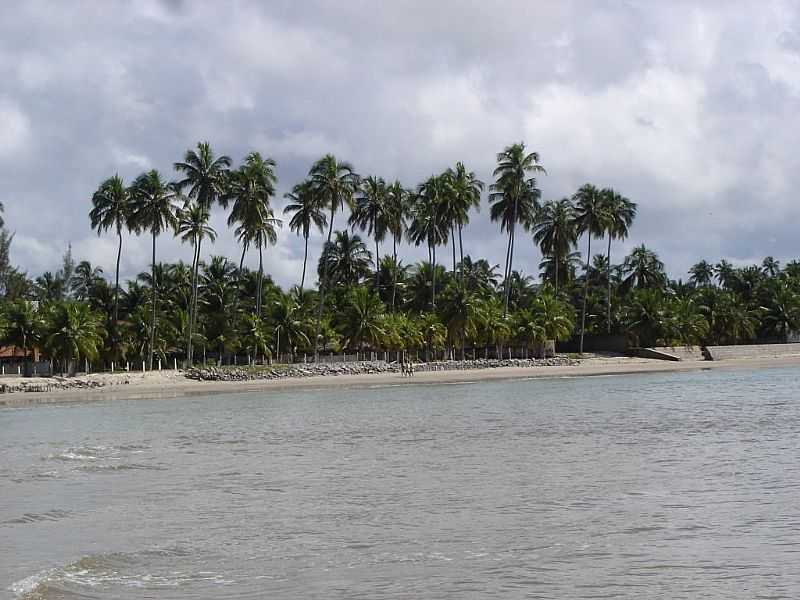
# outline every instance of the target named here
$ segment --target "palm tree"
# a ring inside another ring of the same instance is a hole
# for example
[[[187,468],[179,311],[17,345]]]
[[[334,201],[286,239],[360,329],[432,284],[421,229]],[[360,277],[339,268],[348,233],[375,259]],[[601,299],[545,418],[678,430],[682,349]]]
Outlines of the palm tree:
[[[441,313],[442,319],[452,343],[459,343],[460,348],[461,360],[465,360],[465,342],[467,338],[474,340],[477,336],[483,316],[483,305],[478,296],[466,288],[463,281],[455,280],[443,292],[441,302]]]
[[[351,164],[345,161],[338,161],[332,154],[327,154],[312,165],[309,174],[314,192],[318,195],[322,206],[327,207],[330,211],[330,218],[326,246],[330,245],[336,212],[344,206],[350,206],[352,202],[352,197],[358,187],[359,179]],[[317,363],[319,355],[319,338],[325,299],[328,283],[328,274],[326,270],[321,276],[314,344],[314,358]]]
[[[607,320],[608,334],[611,335],[611,289],[612,285],[611,270],[611,244],[613,239],[622,240],[628,238],[629,230],[637,213],[637,204],[610,188],[606,188],[602,192],[604,207],[607,218],[605,225],[605,232],[608,238],[607,263],[606,267],[607,287]]]
[[[536,187],[537,181],[530,174],[547,173],[539,163],[539,156],[537,152],[526,153],[524,142],[508,146],[497,157],[498,166],[494,170],[495,183],[490,186],[489,198],[491,205],[490,217],[492,221],[501,221],[501,231],[508,232],[508,240],[504,278],[506,288],[504,312],[508,312],[509,287],[508,282],[513,265],[515,230],[518,223],[527,231],[533,224],[539,208],[540,190]]]
[[[274,245],[277,241],[277,228],[282,226],[282,221],[276,218],[270,206],[270,200],[274,194],[277,180],[274,172],[275,161],[270,158],[263,158],[259,152],[251,152],[247,156],[243,165],[232,177],[230,194],[233,198],[233,204],[228,220],[228,226],[238,224],[235,234],[243,249],[242,257],[240,261],[240,272],[246,251],[254,243],[258,249],[259,256],[258,287],[256,293],[256,316],[261,316],[261,303],[263,275],[263,249],[267,244]]]
[[[410,192],[403,187],[397,180],[386,188],[386,223],[388,232],[391,234],[393,245],[392,257],[395,268],[392,275],[392,289],[391,304],[392,312],[394,312],[396,303],[397,275],[398,273],[397,244],[401,241],[406,229],[406,220],[408,209],[409,199],[411,196]]]
[[[463,265],[464,258],[462,232],[464,226],[469,223],[469,211],[474,208],[479,211],[481,194],[484,188],[484,183],[478,179],[475,173],[467,170],[462,162],[457,162],[455,169],[450,169],[446,172],[449,182],[451,200],[453,208],[453,221],[458,230],[458,237],[460,261]],[[462,279],[463,277],[463,266],[462,267]]]
[[[660,260],[655,252],[647,248],[644,244],[634,248],[626,258],[623,264],[623,271],[627,276],[624,283],[627,288],[634,287],[638,289],[647,288],[660,288],[666,281],[666,276],[664,270],[664,263]]]
[[[322,206],[310,180],[307,180],[294,186],[291,192],[284,195],[290,202],[284,209],[284,214],[292,214],[289,224],[290,230],[302,235],[304,239],[304,253],[303,268],[300,286],[300,291],[303,291],[307,264],[309,235],[312,225],[322,233],[328,221]]]
[[[29,364],[28,353],[42,337],[44,321],[34,303],[26,300],[20,300],[7,306],[5,315],[6,327],[4,341],[13,346],[22,349],[25,366],[25,376],[29,375]]]
[[[773,278],[777,276],[781,271],[780,266],[780,262],[771,256],[768,256],[763,259],[762,264],[762,268],[764,273],[768,276]]]
[[[575,204],[575,223],[576,231],[579,236],[586,233],[588,237],[587,257],[585,265],[586,277],[585,275],[579,353],[583,353],[583,345],[584,339],[589,277],[589,269],[591,257],[591,241],[593,237],[601,237],[607,228],[608,218],[604,196],[596,187],[590,184],[584,184],[573,197]]]
[[[555,270],[554,281],[554,289],[558,294],[559,284],[559,266],[567,257],[577,242],[577,235],[575,219],[575,209],[570,198],[563,198],[557,201],[548,201],[542,206],[534,227],[534,240],[538,245],[544,257],[552,256]]]
[[[712,284],[714,276],[714,268],[712,264],[705,260],[701,260],[701,261],[693,265],[688,272],[690,276],[689,282],[696,287],[706,287]]]
[[[92,197],[93,207],[89,214],[92,229],[97,231],[99,235],[103,232],[113,228],[116,232],[118,239],[118,250],[116,260],[114,298],[114,314],[113,321],[115,329],[119,318],[119,276],[122,245],[122,231],[124,227],[130,229],[129,222],[130,213],[129,192],[119,175],[115,175],[102,183]],[[116,334],[112,331],[112,341],[116,344]]]
[[[139,233],[149,231],[152,236],[152,255],[151,270],[153,278],[151,322],[150,327],[150,343],[148,353],[148,368],[152,371],[156,323],[156,311],[158,288],[155,276],[156,264],[156,239],[162,232],[175,227],[176,221],[175,213],[177,209],[172,200],[178,195],[174,186],[165,182],[158,171],[151,170],[138,176],[133,183],[129,192],[131,205],[130,222],[133,228]]]
[[[306,331],[306,324],[303,319],[301,309],[295,299],[288,295],[283,295],[275,302],[272,314],[272,321],[276,338],[276,355],[280,358],[281,338],[285,340],[290,353],[294,354],[299,344],[307,347],[309,340]]]
[[[432,265],[431,308],[436,308],[436,247],[447,242],[450,229],[441,209],[445,192],[446,180],[441,176],[432,176],[418,186],[418,190],[411,208],[411,221],[407,233],[410,240],[417,246],[426,243],[428,248],[429,261]]]
[[[333,242],[326,245],[318,266],[318,273],[321,279],[327,274],[328,283],[347,287],[356,285],[363,279],[369,276],[372,257],[365,244],[357,234],[352,235],[347,231],[337,231]]]
[[[216,238],[216,231],[207,224],[211,215],[207,206],[196,201],[179,210],[176,232],[183,243],[191,242],[193,246],[193,259],[191,269],[191,299],[189,305],[189,318],[187,340],[187,365],[193,366],[193,337],[196,320],[198,291],[198,278],[201,240],[208,238],[212,243]]]
[[[177,172],[183,175],[183,179],[176,182],[177,189],[185,193],[186,197],[194,201],[201,207],[209,212],[217,201],[227,208],[227,182],[231,165],[231,159],[225,155],[216,158],[208,142],[199,142],[196,150],[187,150],[184,156],[184,162],[175,162],[174,167]]]
[[[717,279],[721,286],[726,289],[731,289],[735,283],[736,279],[736,269],[731,263],[724,259],[722,259],[714,268]]]
[[[103,281],[102,276],[103,270],[99,267],[93,267],[89,261],[81,261],[76,267],[73,275],[69,284],[73,291],[76,299],[83,301],[89,300],[95,287],[97,286],[99,281]]]
[[[56,303],[51,309],[46,327],[48,332],[45,338],[45,346],[53,358],[63,360],[68,374],[75,374],[74,361],[82,357],[91,360],[97,358],[104,334],[100,319],[92,312],[87,304],[69,301]]]
[[[344,316],[344,333],[347,338],[347,346],[358,351],[365,342],[374,348],[378,346],[384,334],[384,330],[382,326],[383,305],[376,293],[363,286],[350,290]]]
[[[357,226],[373,238],[375,243],[375,289],[378,290],[380,286],[379,249],[379,242],[383,240],[388,232],[387,187],[384,179],[373,176],[369,176],[361,181],[360,193],[356,199],[349,221],[351,227]]]

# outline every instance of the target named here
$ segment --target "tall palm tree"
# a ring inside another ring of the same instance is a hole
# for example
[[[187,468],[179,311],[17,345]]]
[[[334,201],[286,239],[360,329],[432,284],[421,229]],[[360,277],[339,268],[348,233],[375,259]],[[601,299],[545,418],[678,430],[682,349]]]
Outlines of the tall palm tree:
[[[387,230],[392,235],[393,248],[392,257],[395,268],[392,277],[392,291],[391,302],[392,312],[394,312],[396,303],[397,276],[398,272],[397,245],[401,240],[406,230],[406,221],[409,202],[410,192],[403,187],[400,182],[396,181],[387,187],[386,204],[386,216]]]
[[[223,155],[216,158],[208,142],[198,142],[196,151],[189,149],[185,154],[183,162],[175,162],[174,169],[184,177],[176,182],[177,189],[185,193],[186,197],[194,201],[201,207],[209,211],[217,201],[227,207],[226,187],[231,163],[230,157]]]
[[[419,185],[411,210],[411,221],[407,233],[410,240],[418,246],[425,242],[428,246],[429,262],[432,266],[431,309],[436,307],[436,247],[447,242],[450,229],[442,210],[442,206],[446,182],[443,176],[431,176],[426,181]]]
[[[88,261],[83,260],[76,267],[73,275],[69,284],[77,300],[84,301],[88,301],[92,295],[95,288],[100,282],[104,283],[102,276],[103,270],[99,267],[95,267]]]
[[[385,237],[388,231],[387,188],[385,181],[380,177],[370,176],[361,181],[359,192],[354,204],[349,223],[352,227],[356,226],[374,238],[375,246],[375,287],[376,291],[380,289],[379,244]]]
[[[330,210],[330,216],[326,247],[330,244],[331,240],[336,212],[344,206],[351,206],[352,198],[359,184],[359,177],[355,172],[352,165],[345,161],[339,161],[331,154],[327,154],[312,165],[309,174],[314,191],[318,195],[322,205]],[[314,358],[317,363],[319,355],[319,338],[324,307],[325,296],[328,284],[328,273],[324,272],[320,281],[319,299],[315,329],[314,348]]]
[[[300,288],[302,294],[307,266],[309,234],[312,226],[322,233],[328,221],[322,206],[310,180],[306,180],[294,186],[292,191],[283,196],[291,202],[284,209],[284,214],[292,214],[289,224],[290,230],[304,236],[304,257]]]
[[[607,320],[608,334],[611,334],[611,290],[612,286],[611,269],[611,244],[613,239],[622,240],[626,239],[637,212],[637,204],[610,188],[606,188],[602,192],[606,215],[606,234],[608,238],[607,263]]]
[[[449,181],[450,193],[453,211],[453,225],[457,228],[460,260],[462,264],[461,275],[463,280],[463,263],[464,259],[462,230],[469,222],[469,213],[472,208],[479,210],[481,194],[484,188],[484,183],[478,179],[475,173],[467,170],[461,161],[456,163],[455,169],[451,168],[446,172]],[[455,241],[453,247],[455,251]]]
[[[244,163],[231,178],[230,194],[233,199],[233,204],[228,220],[228,226],[236,225],[235,234],[243,249],[242,257],[240,261],[240,272],[247,249],[254,243],[259,253],[258,288],[256,292],[256,316],[260,317],[263,276],[263,249],[267,244],[274,245],[277,241],[277,229],[283,222],[275,217],[269,202],[274,195],[277,178],[274,171],[276,162],[270,158],[263,158],[259,152],[251,152],[246,157]]]
[[[193,246],[193,258],[191,270],[191,299],[189,305],[189,317],[187,341],[187,362],[189,366],[193,365],[193,337],[196,320],[198,291],[198,276],[200,257],[200,248],[202,240],[206,238],[213,242],[216,238],[216,231],[208,225],[210,213],[206,205],[194,200],[185,208],[178,210],[176,234],[180,236],[182,242],[191,242]]]
[[[177,195],[175,187],[165,181],[157,170],[151,170],[138,176],[129,190],[131,206],[130,221],[134,229],[139,233],[149,231],[152,236],[152,254],[151,271],[153,280],[150,334],[150,340],[148,352],[148,368],[152,371],[156,321],[156,312],[158,287],[155,275],[156,267],[156,240],[161,233],[169,229],[174,229],[176,222],[176,207],[173,202]]]
[[[527,231],[533,224],[538,210],[541,193],[537,186],[536,179],[530,174],[547,173],[539,163],[539,154],[535,152],[526,153],[525,144],[520,142],[507,147],[497,155],[497,166],[494,171],[495,182],[490,187],[489,199],[491,204],[490,216],[492,221],[501,221],[501,231],[508,232],[508,240],[504,278],[505,286],[505,311],[507,315],[510,289],[508,283],[513,264],[515,230],[518,223]]]
[[[568,197],[557,201],[548,201],[542,206],[534,227],[534,240],[539,246],[544,257],[549,256],[553,258],[555,271],[554,284],[554,292],[558,294],[559,284],[559,266],[570,253],[577,243],[577,234],[575,220],[575,209],[572,202]]]
[[[115,329],[119,318],[119,276],[122,245],[122,229],[129,228],[130,206],[130,200],[128,191],[119,175],[115,175],[102,182],[98,189],[92,196],[93,207],[89,214],[92,229],[97,231],[99,235],[103,232],[113,228],[116,232],[118,240],[118,250],[116,260],[114,298],[114,315],[113,320]],[[112,332],[112,343],[116,345],[116,332]]]
[[[706,287],[712,284],[714,277],[714,268],[712,264],[705,260],[701,260],[701,261],[693,265],[688,272],[690,276],[689,280],[695,287]]]
[[[585,267],[585,275],[579,352],[583,353],[587,301],[588,293],[589,271],[591,256],[591,241],[593,237],[601,237],[607,228],[608,217],[603,193],[591,184],[584,184],[573,197],[575,204],[575,225],[578,235],[587,234],[588,239],[587,256]]]

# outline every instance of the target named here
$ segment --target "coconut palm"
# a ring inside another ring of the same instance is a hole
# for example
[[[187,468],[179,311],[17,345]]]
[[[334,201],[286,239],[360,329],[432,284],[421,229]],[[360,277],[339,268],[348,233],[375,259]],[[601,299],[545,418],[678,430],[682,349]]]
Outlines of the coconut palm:
[[[92,229],[97,231],[98,235],[113,228],[117,234],[118,244],[115,272],[114,303],[114,314],[113,321],[115,325],[119,319],[119,275],[122,244],[122,228],[129,228],[130,207],[128,190],[119,175],[115,175],[102,183],[92,197],[92,203],[93,207],[89,214]]]
[[[508,239],[504,276],[505,294],[505,311],[507,315],[510,294],[509,279],[513,266],[514,243],[516,226],[521,226],[528,231],[535,221],[535,217],[539,209],[540,191],[537,187],[536,179],[530,174],[547,173],[539,163],[539,154],[535,152],[526,153],[525,143],[517,143],[509,146],[497,155],[497,166],[494,171],[495,182],[490,187],[489,200],[491,204],[490,217],[492,221],[500,221],[502,231],[507,231]]]
[[[712,284],[714,277],[714,268],[712,264],[705,260],[701,260],[701,261],[693,265],[688,272],[690,276],[689,282],[696,287],[706,287]]]
[[[208,211],[218,202],[227,208],[227,181],[232,161],[227,155],[216,157],[208,142],[199,142],[196,150],[187,150],[184,156],[184,161],[174,163],[174,169],[184,177],[176,182],[177,189],[184,193],[188,199],[195,201],[198,205]]]
[[[586,311],[588,294],[589,270],[591,255],[591,241],[593,237],[601,237],[607,229],[609,220],[604,195],[594,186],[590,184],[584,184],[573,197],[575,205],[575,228],[578,235],[587,234],[588,241],[587,252],[587,257],[585,265],[585,274],[579,352],[583,354],[583,349],[586,321]]]
[[[481,194],[484,188],[484,183],[478,179],[475,173],[467,170],[462,162],[457,162],[455,169],[449,168],[446,173],[449,183],[452,208],[453,223],[458,231],[458,240],[460,260],[463,266],[464,257],[462,231],[469,222],[469,213],[471,209],[479,210]]]
[[[347,339],[347,345],[357,351],[366,343],[374,348],[378,346],[385,332],[382,326],[383,305],[376,293],[363,286],[359,286],[350,291],[345,309],[344,320],[344,334]]]
[[[333,242],[326,245],[318,266],[318,273],[321,279],[326,273],[330,285],[339,285],[347,287],[358,284],[361,280],[369,276],[372,257],[365,244],[357,234],[352,235],[347,231],[337,231]]]
[[[75,368],[74,361],[82,357],[89,360],[97,359],[105,332],[102,327],[100,318],[84,303],[68,301],[56,303],[49,312],[46,327],[46,333],[44,339],[45,347],[54,359],[63,361],[69,374],[74,374]]]
[[[151,170],[137,177],[129,190],[130,198],[130,214],[129,219],[132,227],[138,233],[149,231],[152,236],[152,258],[151,267],[153,278],[150,344],[148,356],[148,368],[152,371],[153,361],[153,351],[155,338],[156,312],[158,289],[155,278],[156,260],[156,240],[161,233],[169,229],[173,229],[176,223],[176,206],[172,203],[177,194],[174,186],[165,182],[157,170]]]
[[[379,249],[379,244],[385,237],[388,231],[387,187],[385,182],[381,177],[369,176],[361,181],[358,195],[355,200],[349,223],[351,227],[358,227],[373,238],[375,245],[375,289],[378,290],[380,286]]]
[[[545,339],[559,341],[570,337],[574,329],[574,309],[569,303],[562,300],[552,286],[545,284],[534,298],[531,304],[531,310],[540,321],[545,335]]]
[[[462,281],[455,280],[443,290],[440,305],[440,309],[442,321],[446,328],[452,344],[458,343],[460,347],[461,360],[465,360],[465,343],[466,339],[474,340],[477,336],[483,316],[483,305],[478,295],[468,290]]]
[[[441,176],[431,176],[426,181],[419,185],[411,209],[411,220],[407,233],[409,240],[418,246],[424,243],[428,246],[429,262],[432,266],[431,309],[436,307],[436,247],[447,242],[450,229],[441,209],[446,189],[446,180]]]
[[[777,276],[781,271],[780,266],[780,262],[771,256],[768,256],[763,259],[762,263],[762,267],[764,274],[768,276],[773,278]]]
[[[607,284],[607,320],[608,334],[611,334],[611,290],[612,286],[611,269],[611,246],[612,240],[623,240],[628,237],[629,231],[637,212],[637,204],[610,188],[606,188],[602,192],[604,208],[606,214],[605,231],[608,241],[606,272]]]
[[[336,212],[345,206],[349,207],[352,203],[352,198],[359,184],[359,178],[351,164],[345,161],[338,161],[332,154],[327,154],[312,165],[309,174],[314,192],[318,195],[322,206],[327,207],[330,211],[329,229],[325,248],[330,245]],[[319,355],[319,340],[325,297],[328,285],[328,272],[324,271],[321,276],[319,290],[319,299],[315,330],[314,351],[315,363]]]
[[[261,313],[264,274],[263,265],[263,249],[268,245],[274,246],[277,242],[277,229],[282,226],[282,221],[275,217],[271,209],[262,210],[252,215],[250,219],[239,225],[235,230],[236,240],[246,248],[253,244],[258,249],[259,261],[256,295],[256,309],[255,314],[260,317]]]
[[[22,350],[25,367],[25,374],[29,376],[29,352],[41,339],[43,332],[44,320],[34,303],[26,300],[20,300],[7,305],[5,317],[5,334],[3,338],[4,342]]]
[[[575,217],[575,209],[572,202],[568,197],[560,200],[546,202],[540,210],[533,228],[534,234],[534,240],[539,246],[543,257],[553,257],[554,271],[554,289],[557,294],[560,282],[559,273],[559,266],[570,254],[577,242],[577,235]]]
[[[99,267],[93,267],[89,261],[81,261],[76,267],[73,275],[69,284],[73,292],[76,299],[83,301],[89,300],[95,287],[100,283],[104,281],[102,277],[103,270]]]
[[[731,263],[724,259],[719,261],[714,268],[717,279],[720,285],[724,288],[729,290],[732,289],[736,282],[737,276],[735,267]]]
[[[634,248],[626,258],[623,264],[623,272],[627,275],[623,283],[627,288],[634,287],[638,289],[647,288],[661,288],[666,282],[666,275],[664,271],[664,263],[660,260],[655,252],[647,248],[642,244]]]
[[[276,355],[280,357],[282,339],[292,355],[296,352],[298,345],[308,346],[310,342],[306,330],[306,323],[303,318],[301,308],[293,297],[285,295],[274,302],[271,318],[276,338]]]
[[[406,221],[411,193],[402,186],[397,180],[386,188],[386,221],[387,229],[392,238],[393,248],[392,253],[393,263],[396,267],[399,265],[397,257],[397,244],[401,241],[406,230]],[[392,280],[391,308],[393,313],[396,303],[397,277],[398,272],[394,269]]]
[[[201,241],[207,237],[212,243],[216,238],[216,231],[208,225],[210,215],[209,208],[197,201],[193,201],[186,208],[178,210],[176,232],[183,243],[190,242],[193,246],[193,259],[191,269],[191,298],[189,304],[189,319],[187,337],[187,351],[186,356],[188,366],[193,365],[193,337],[196,320],[198,291],[198,282]]]
[[[327,218],[319,201],[319,197],[314,191],[314,187],[309,179],[294,186],[291,192],[285,194],[284,197],[289,200],[289,204],[284,208],[284,214],[292,214],[289,224],[290,230],[304,237],[304,257],[300,288],[301,294],[303,289],[307,265],[309,236],[312,226],[322,233],[327,223]]]

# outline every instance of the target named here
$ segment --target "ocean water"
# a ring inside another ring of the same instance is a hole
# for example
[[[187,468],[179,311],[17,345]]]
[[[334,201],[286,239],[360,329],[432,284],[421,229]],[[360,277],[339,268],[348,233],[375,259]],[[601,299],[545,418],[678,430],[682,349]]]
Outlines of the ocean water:
[[[106,401],[0,410],[0,599],[129,599],[322,598],[326,599],[645,598],[799,598],[800,586],[800,369],[771,369],[479,383],[467,385],[410,385],[365,389],[234,394],[158,400]]]

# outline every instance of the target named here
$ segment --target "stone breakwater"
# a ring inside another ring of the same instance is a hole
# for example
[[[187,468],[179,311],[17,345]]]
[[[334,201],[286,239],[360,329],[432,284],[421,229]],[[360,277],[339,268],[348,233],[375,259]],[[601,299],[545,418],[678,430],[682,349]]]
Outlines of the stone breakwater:
[[[400,373],[402,367],[397,362],[365,361],[364,362],[317,364],[312,363],[275,367],[213,367],[193,368],[186,371],[185,376],[190,379],[200,381],[244,381],[267,380],[321,376],[356,375],[390,373]],[[578,360],[560,356],[546,359],[482,359],[459,361],[442,361],[427,363],[415,363],[414,368],[415,372],[490,369],[506,367],[520,367],[575,366],[579,364]]]
[[[61,390],[90,389],[104,387],[108,384],[100,381],[88,380],[77,378],[44,378],[40,379],[34,378],[28,381],[9,383],[0,383],[0,394],[19,392],[49,392]]]

